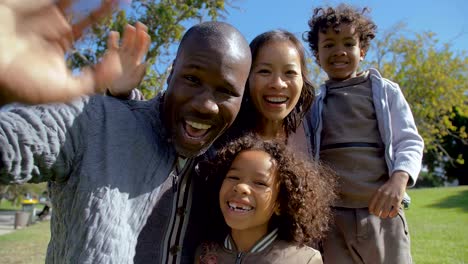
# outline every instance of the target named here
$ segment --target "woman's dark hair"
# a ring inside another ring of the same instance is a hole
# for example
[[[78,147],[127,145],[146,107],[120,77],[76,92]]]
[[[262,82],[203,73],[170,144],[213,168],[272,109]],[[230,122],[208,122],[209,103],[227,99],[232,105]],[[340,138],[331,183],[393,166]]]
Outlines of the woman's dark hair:
[[[250,47],[252,55],[252,63],[254,63],[261,49],[268,43],[278,41],[287,41],[293,44],[297,51],[300,57],[301,69],[301,73],[303,81],[303,85],[300,97],[294,109],[288,115],[285,119],[283,125],[287,136],[296,131],[306,113],[309,109],[314,99],[315,90],[308,75],[309,73],[307,65],[305,48],[300,41],[290,32],[283,30],[273,30],[261,34],[254,38],[250,44]],[[250,92],[249,81],[247,83],[240,111],[232,127],[234,132],[234,134],[241,135],[248,131],[253,131],[256,125],[257,119],[251,116],[258,112],[250,99]]]
[[[370,45],[370,41],[376,36],[377,25],[368,17],[364,14],[370,11],[366,7],[361,10],[357,9],[345,4],[340,4],[335,8],[331,7],[314,9],[314,13],[312,17],[308,22],[310,31],[308,31],[306,40],[309,44],[309,46],[314,55],[317,56],[318,52],[318,40],[319,32],[324,33],[331,27],[335,32],[339,32],[338,26],[342,24],[346,24],[354,26],[356,31],[359,35],[360,48],[366,53]]]
[[[308,161],[295,155],[286,146],[282,141],[276,140],[263,141],[253,134],[247,135],[230,142],[218,152],[216,158],[212,160],[201,174],[207,176],[210,187],[211,193],[207,199],[205,206],[211,208],[211,212],[208,217],[211,226],[210,231],[222,236],[211,235],[210,239],[221,240],[226,236],[228,228],[223,219],[219,204],[219,191],[223,181],[234,159],[240,152],[250,150],[258,150],[266,152],[275,160],[280,184],[278,198],[280,214],[272,216],[269,223],[270,229],[277,228],[280,239],[302,245],[317,241],[322,238],[329,225],[331,217],[331,204],[336,197],[335,192],[336,181],[333,172],[325,167]]]

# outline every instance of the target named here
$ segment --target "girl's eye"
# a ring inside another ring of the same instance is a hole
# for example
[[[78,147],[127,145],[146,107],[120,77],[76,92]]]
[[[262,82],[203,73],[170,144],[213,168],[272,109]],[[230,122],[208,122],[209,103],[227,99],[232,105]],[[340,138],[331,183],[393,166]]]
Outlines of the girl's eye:
[[[326,48],[330,48],[334,45],[330,44],[326,44],[322,47]]]

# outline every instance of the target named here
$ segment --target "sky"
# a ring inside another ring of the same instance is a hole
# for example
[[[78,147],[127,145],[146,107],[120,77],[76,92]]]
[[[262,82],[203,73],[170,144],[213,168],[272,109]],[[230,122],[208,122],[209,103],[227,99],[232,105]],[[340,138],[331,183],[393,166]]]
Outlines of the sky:
[[[370,16],[378,26],[377,38],[400,22],[406,23],[409,32],[422,32],[433,31],[440,43],[450,43],[454,51],[468,51],[468,0],[447,0],[443,1],[431,0],[346,0],[345,3],[358,7],[368,6],[371,10]],[[303,32],[308,30],[307,21],[311,17],[314,8],[329,5],[335,6],[343,1],[290,0],[231,0],[236,8],[227,8],[228,14],[225,19],[220,19],[233,25],[241,31],[250,42],[256,35],[266,31],[281,28],[292,32],[301,38]]]

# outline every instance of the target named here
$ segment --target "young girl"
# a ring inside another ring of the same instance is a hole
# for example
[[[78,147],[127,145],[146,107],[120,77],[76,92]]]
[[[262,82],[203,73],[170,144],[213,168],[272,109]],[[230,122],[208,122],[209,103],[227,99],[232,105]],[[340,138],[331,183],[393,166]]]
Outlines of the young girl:
[[[331,202],[335,198],[334,189],[334,175],[324,168],[295,157],[280,140],[263,141],[251,134],[231,142],[218,152],[216,159],[208,166],[209,170],[202,171],[213,185],[211,190],[220,190],[206,200],[205,207],[214,209],[206,218],[210,225],[211,241],[202,243],[196,252],[195,262],[203,264],[224,263],[322,263],[321,253],[305,244],[322,238],[328,226]]]

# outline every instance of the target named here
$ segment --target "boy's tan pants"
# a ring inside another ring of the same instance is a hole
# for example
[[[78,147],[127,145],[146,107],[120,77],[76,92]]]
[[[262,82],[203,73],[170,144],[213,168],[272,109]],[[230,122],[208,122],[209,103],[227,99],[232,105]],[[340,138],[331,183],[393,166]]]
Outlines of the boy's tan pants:
[[[402,208],[396,217],[383,219],[369,213],[368,208],[335,208],[333,210],[335,219],[330,231],[327,236],[323,244],[324,257],[324,263],[329,264],[363,263],[370,264],[403,264],[412,263],[410,251],[410,240],[407,223]]]

